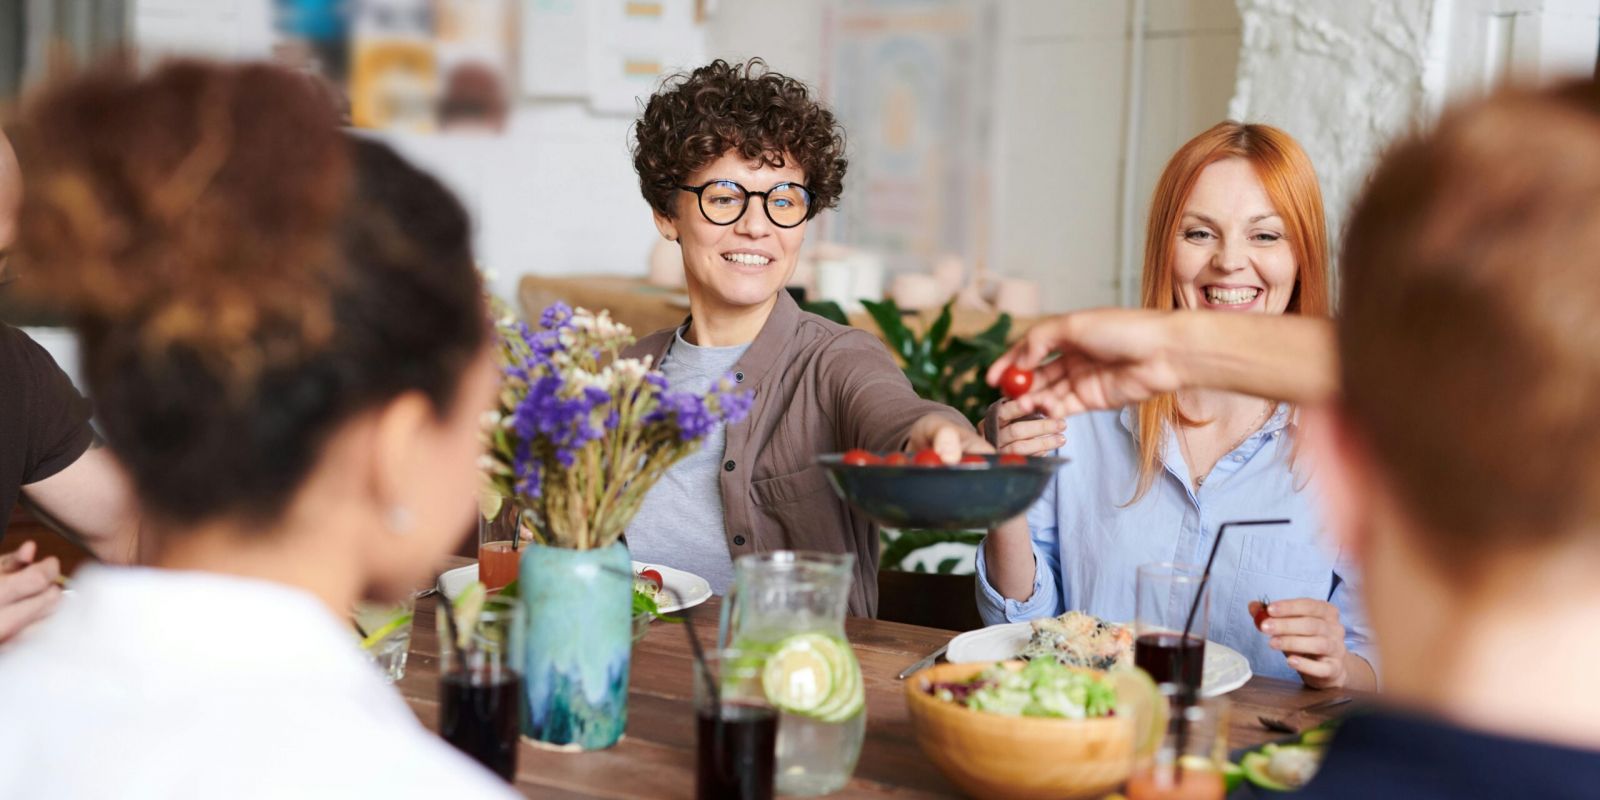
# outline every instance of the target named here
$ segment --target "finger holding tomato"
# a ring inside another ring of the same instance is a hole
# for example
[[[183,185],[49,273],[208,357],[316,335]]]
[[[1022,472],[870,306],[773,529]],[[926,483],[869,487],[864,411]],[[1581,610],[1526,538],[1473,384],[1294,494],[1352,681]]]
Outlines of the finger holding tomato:
[[[1258,630],[1269,637],[1270,646],[1284,654],[1289,666],[1298,672],[1307,686],[1314,688],[1339,688],[1345,685],[1349,677],[1347,660],[1361,657],[1348,653],[1345,641],[1346,630],[1342,624],[1338,607],[1324,601],[1306,598],[1265,603],[1251,602],[1250,610],[1256,621]]]
[[[948,465],[960,463],[965,453],[992,453],[995,449],[969,425],[958,423],[945,414],[933,413],[919,418],[910,429],[906,449],[914,454],[928,449],[936,453],[941,463]]]
[[[992,406],[985,421],[985,428],[993,432],[994,442],[999,453],[1027,456],[1044,454],[1065,445],[1066,420],[1046,417],[1041,414],[1026,412],[1016,400],[1006,400]]]

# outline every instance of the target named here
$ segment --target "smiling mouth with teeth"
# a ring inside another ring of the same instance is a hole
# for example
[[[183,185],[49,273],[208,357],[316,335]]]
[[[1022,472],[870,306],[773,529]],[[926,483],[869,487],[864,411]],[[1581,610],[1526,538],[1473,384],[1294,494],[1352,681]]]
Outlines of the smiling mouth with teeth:
[[[737,253],[732,254],[726,254],[722,257],[730,262],[748,266],[764,266],[770,263],[770,259],[755,254]]]
[[[1254,301],[1260,293],[1260,289],[1251,287],[1239,288],[1229,288],[1205,287],[1204,291],[1205,297],[1208,303],[1219,305],[1242,305]]]

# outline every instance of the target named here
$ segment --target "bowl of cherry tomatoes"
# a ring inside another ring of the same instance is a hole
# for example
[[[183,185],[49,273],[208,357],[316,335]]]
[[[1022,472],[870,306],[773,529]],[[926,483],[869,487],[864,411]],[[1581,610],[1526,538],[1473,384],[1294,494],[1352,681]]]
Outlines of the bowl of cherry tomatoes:
[[[826,454],[818,458],[840,498],[885,527],[957,530],[987,528],[1023,514],[1043,493],[1051,477],[1067,460],[1062,458],[967,454],[960,463],[947,465],[932,451],[881,454],[855,449],[844,453]]]

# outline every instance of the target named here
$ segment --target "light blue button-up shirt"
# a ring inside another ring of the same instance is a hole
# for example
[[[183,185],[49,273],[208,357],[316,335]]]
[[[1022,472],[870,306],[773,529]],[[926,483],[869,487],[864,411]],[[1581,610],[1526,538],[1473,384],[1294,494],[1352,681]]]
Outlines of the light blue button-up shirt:
[[[1299,676],[1256,628],[1247,606],[1252,600],[1309,598],[1327,601],[1338,607],[1348,649],[1376,666],[1366,615],[1359,602],[1357,576],[1344,554],[1330,549],[1320,511],[1290,467],[1289,411],[1282,406],[1258,432],[1220,459],[1199,490],[1194,490],[1173,430],[1166,433],[1161,469],[1148,493],[1137,503],[1128,506],[1138,483],[1138,450],[1132,409],[1081,414],[1069,419],[1066,444],[1056,453],[1068,459],[1027,515],[1037,565],[1032,595],[1024,602],[1004,598],[989,584],[982,547],[977,558],[977,603],[985,623],[1014,622],[1079,610],[1113,621],[1131,622],[1135,615],[1135,577],[1138,566],[1154,562],[1205,563],[1223,521],[1288,518],[1289,526],[1231,527],[1217,555],[1210,583],[1211,609],[1208,637],[1246,655],[1255,674],[1293,680]]]

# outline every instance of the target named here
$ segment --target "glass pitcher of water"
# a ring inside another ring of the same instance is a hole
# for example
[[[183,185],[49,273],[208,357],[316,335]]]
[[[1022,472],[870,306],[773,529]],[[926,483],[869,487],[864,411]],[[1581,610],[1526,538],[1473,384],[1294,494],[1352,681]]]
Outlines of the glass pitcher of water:
[[[776,749],[776,790],[780,795],[813,796],[836,792],[850,780],[860,752],[865,726],[864,690],[859,665],[845,636],[844,623],[854,559],[852,555],[781,551],[743,556],[735,561],[735,579],[722,608],[719,642],[761,662],[761,681],[770,704],[780,712]]]

